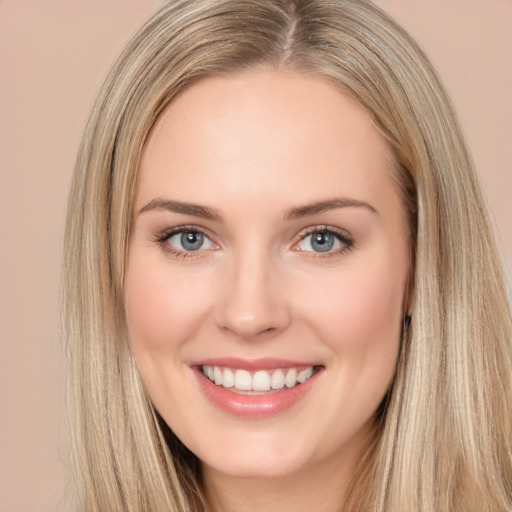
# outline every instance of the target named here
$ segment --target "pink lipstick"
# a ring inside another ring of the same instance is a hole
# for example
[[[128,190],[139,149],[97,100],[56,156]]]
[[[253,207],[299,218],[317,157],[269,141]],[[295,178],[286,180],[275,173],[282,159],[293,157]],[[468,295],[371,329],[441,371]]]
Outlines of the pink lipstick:
[[[324,367],[321,365],[295,361],[268,358],[264,359],[250,360],[235,358],[215,358],[194,362],[191,366],[197,378],[201,390],[213,404],[226,412],[235,416],[251,419],[265,418],[282,413],[296,404],[310,391],[315,384]]]

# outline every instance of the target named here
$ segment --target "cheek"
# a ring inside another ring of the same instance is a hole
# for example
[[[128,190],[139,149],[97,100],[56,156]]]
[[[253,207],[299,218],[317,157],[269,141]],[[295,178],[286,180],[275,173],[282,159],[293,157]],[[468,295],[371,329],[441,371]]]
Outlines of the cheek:
[[[372,271],[356,273],[342,273],[337,279],[333,279],[319,291],[310,295],[310,302],[308,307],[311,312],[311,317],[316,318],[323,325],[323,329],[332,333],[331,338],[336,332],[342,339],[351,340],[359,347],[368,338],[363,335],[378,332],[383,334],[391,331],[395,332],[399,329],[402,316],[402,306],[405,283],[395,277]]]
[[[399,347],[403,314],[403,300],[408,271],[408,254],[406,250],[395,258],[383,258],[379,260],[358,261],[358,264],[344,269],[324,282],[321,293],[316,282],[316,294],[312,292],[308,308],[310,322],[329,348],[333,356],[334,364],[344,371],[340,372],[347,380],[362,382],[379,382],[386,388],[393,374]]]
[[[400,343],[402,317],[403,283],[402,276],[386,275],[386,271],[377,272],[366,269],[365,272],[351,272],[342,276],[328,288],[323,298],[316,297],[317,309],[311,311],[311,322],[330,352],[328,372],[332,380],[330,384],[332,389],[336,390],[331,401],[324,401],[318,413],[330,417],[332,422],[341,426],[335,439],[345,438],[351,435],[372,418],[388,390],[395,372]]]
[[[125,303],[127,319],[133,350],[136,356],[141,350],[164,351],[181,344],[183,340],[191,337],[208,307],[210,285],[204,282],[204,277],[199,272],[192,276],[182,272],[172,272],[168,264],[150,262],[145,264],[144,260],[134,257],[128,268],[125,295]],[[201,282],[204,286],[197,287],[197,281]]]
[[[369,275],[358,279],[348,279],[345,286],[339,290],[338,299],[338,313],[337,317],[334,310],[329,311],[332,316],[339,319],[337,326],[349,344],[349,348],[370,348],[374,345],[384,344],[391,340],[394,340],[399,333],[402,314],[403,289],[384,275],[374,276]]]

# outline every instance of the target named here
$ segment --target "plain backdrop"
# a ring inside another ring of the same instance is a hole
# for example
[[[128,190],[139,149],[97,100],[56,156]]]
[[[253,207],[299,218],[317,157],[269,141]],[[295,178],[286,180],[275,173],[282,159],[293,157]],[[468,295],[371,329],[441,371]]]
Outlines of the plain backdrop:
[[[64,499],[67,474],[65,467],[66,447],[62,401],[62,362],[60,358],[58,299],[63,223],[67,190],[80,137],[92,102],[108,69],[132,33],[162,3],[156,0],[0,0],[0,512],[58,511],[71,510]],[[512,0],[376,0],[378,4],[388,11],[414,35],[436,65],[457,107],[497,225],[510,276],[512,257],[512,30]]]

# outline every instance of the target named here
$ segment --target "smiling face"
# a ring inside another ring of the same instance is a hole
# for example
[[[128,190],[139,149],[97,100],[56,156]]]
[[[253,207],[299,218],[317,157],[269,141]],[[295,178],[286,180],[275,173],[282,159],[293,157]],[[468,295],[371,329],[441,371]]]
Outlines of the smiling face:
[[[405,287],[409,270],[409,251],[406,215],[395,179],[391,153],[365,112],[357,103],[326,81],[289,72],[260,70],[206,79],[186,89],[166,109],[153,128],[143,151],[131,234],[125,296],[131,347],[144,386],[156,409],[184,444],[203,461],[205,472],[269,479],[330,465],[351,471],[364,445],[376,411],[393,378],[399,347]]]

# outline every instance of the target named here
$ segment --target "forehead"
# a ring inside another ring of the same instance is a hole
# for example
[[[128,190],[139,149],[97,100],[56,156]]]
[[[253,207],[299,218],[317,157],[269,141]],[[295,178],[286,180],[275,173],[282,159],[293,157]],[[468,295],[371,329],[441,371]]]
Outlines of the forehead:
[[[328,80],[292,72],[272,70],[253,70],[238,74],[209,77],[187,88],[166,108],[153,127],[144,148],[140,168],[138,202],[149,199],[157,190],[166,188],[181,199],[208,203],[213,191],[224,190],[228,198],[233,194],[243,195],[248,200],[259,193],[269,196],[285,192],[288,197],[299,202],[315,199],[315,195],[329,195],[334,183],[339,190],[334,191],[345,195],[369,195],[369,184],[377,196],[385,181],[391,183],[389,175],[394,172],[392,154],[385,141],[372,124],[370,117],[358,102]]]

